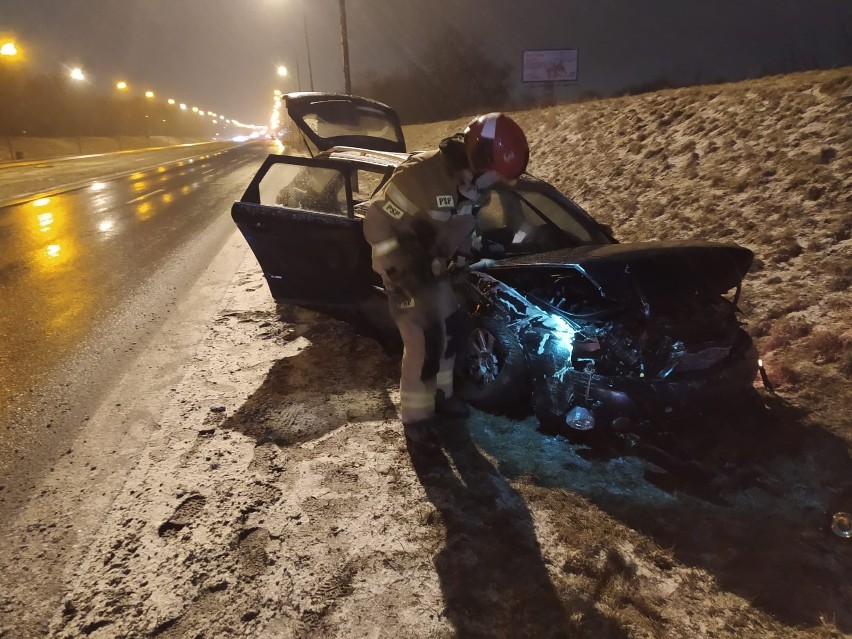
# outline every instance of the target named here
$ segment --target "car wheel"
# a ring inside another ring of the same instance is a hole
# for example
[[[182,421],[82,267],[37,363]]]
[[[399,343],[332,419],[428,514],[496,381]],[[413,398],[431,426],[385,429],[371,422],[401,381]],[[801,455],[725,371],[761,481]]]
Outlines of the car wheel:
[[[456,376],[459,381],[458,393],[461,398],[476,407],[489,412],[500,413],[510,412],[529,405],[529,390],[527,368],[522,348],[516,337],[499,317],[490,316],[481,318],[468,336],[463,349],[457,360]]]

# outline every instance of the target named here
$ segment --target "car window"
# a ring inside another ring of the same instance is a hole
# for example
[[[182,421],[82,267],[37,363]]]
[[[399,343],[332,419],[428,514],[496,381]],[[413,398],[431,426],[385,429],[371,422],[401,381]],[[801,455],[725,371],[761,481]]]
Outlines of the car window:
[[[354,106],[347,103],[337,103],[332,101],[313,105],[315,111],[304,114],[303,120],[308,127],[318,135],[324,138],[331,138],[340,136],[363,135],[380,138],[391,141],[398,141],[398,134],[383,112],[368,106]]]
[[[533,252],[592,243],[596,243],[601,240],[592,237],[591,233],[575,215],[560,203],[540,192],[527,189],[502,189],[492,191],[487,202],[480,210],[477,217],[477,226],[483,238],[503,245],[509,253]]]
[[[546,195],[535,191],[526,191],[521,193],[526,201],[546,216],[561,229],[578,240],[580,244],[592,243],[596,241],[592,236],[589,230],[573,213],[557,202]],[[524,210],[527,217],[531,214],[540,220],[541,219],[529,206],[525,206]]]
[[[386,172],[362,169],[358,169],[352,173],[352,187],[353,197],[356,203],[362,202],[371,198],[382,182]]]
[[[323,167],[294,165],[282,163],[272,165],[260,183],[260,204],[276,205],[294,209],[340,215],[348,215],[347,200],[344,175],[339,170]]]

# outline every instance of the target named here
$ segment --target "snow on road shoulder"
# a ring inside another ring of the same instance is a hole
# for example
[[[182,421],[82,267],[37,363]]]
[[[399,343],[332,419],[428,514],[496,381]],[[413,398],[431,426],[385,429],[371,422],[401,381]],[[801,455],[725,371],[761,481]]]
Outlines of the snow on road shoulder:
[[[713,547],[712,536],[732,527],[732,543],[741,543],[750,524],[741,513],[661,490],[646,480],[647,463],[629,456],[585,461],[576,445],[539,433],[532,418],[520,421],[478,412],[464,424],[447,425],[441,432],[444,454],[410,457],[401,436],[396,407],[398,361],[345,324],[308,311],[275,306],[250,254],[229,288],[193,359],[170,391],[172,396],[87,550],[51,621],[50,637],[326,637],[359,636],[434,637],[503,635],[548,637],[575,636],[773,636],[782,626],[748,603],[749,586],[728,591],[707,569],[682,563],[653,538],[677,540],[689,552],[693,521],[704,523],[695,548]]]
[[[109,512],[50,628],[59,637],[180,636],[228,636],[265,630],[265,636],[296,636],[338,614],[337,627],[372,625],[374,619],[395,619],[399,629],[413,628],[440,606],[440,588],[429,559],[443,540],[426,524],[436,515],[412,471],[395,420],[396,410],[386,388],[394,384],[395,366],[374,343],[341,324],[300,310],[287,322],[282,322],[251,257],[226,295],[224,305],[182,381],[173,390],[174,398]],[[392,585],[393,598],[376,597]],[[345,593],[346,612],[335,608]]]

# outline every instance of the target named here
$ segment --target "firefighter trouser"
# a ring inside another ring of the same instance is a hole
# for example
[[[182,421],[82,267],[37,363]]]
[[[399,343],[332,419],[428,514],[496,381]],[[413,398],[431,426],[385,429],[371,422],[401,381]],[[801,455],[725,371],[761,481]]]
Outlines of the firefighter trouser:
[[[453,327],[460,312],[451,283],[443,278],[424,288],[411,301],[393,293],[389,294],[390,309],[403,341],[404,347],[402,361],[400,387],[401,401],[401,419],[404,424],[434,417],[436,392],[441,389],[448,398],[453,394],[453,372],[457,339],[458,335]]]

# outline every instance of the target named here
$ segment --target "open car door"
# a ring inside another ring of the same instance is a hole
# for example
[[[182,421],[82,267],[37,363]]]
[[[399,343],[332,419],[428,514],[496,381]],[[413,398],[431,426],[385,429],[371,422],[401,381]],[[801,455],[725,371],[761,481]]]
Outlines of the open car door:
[[[255,176],[241,199],[232,205],[232,216],[260,264],[275,301],[332,312],[358,306],[376,293],[377,277],[372,270],[370,248],[362,233],[362,220],[354,214],[354,204],[385,179],[390,168],[360,170],[355,164],[338,160],[270,155]]]

